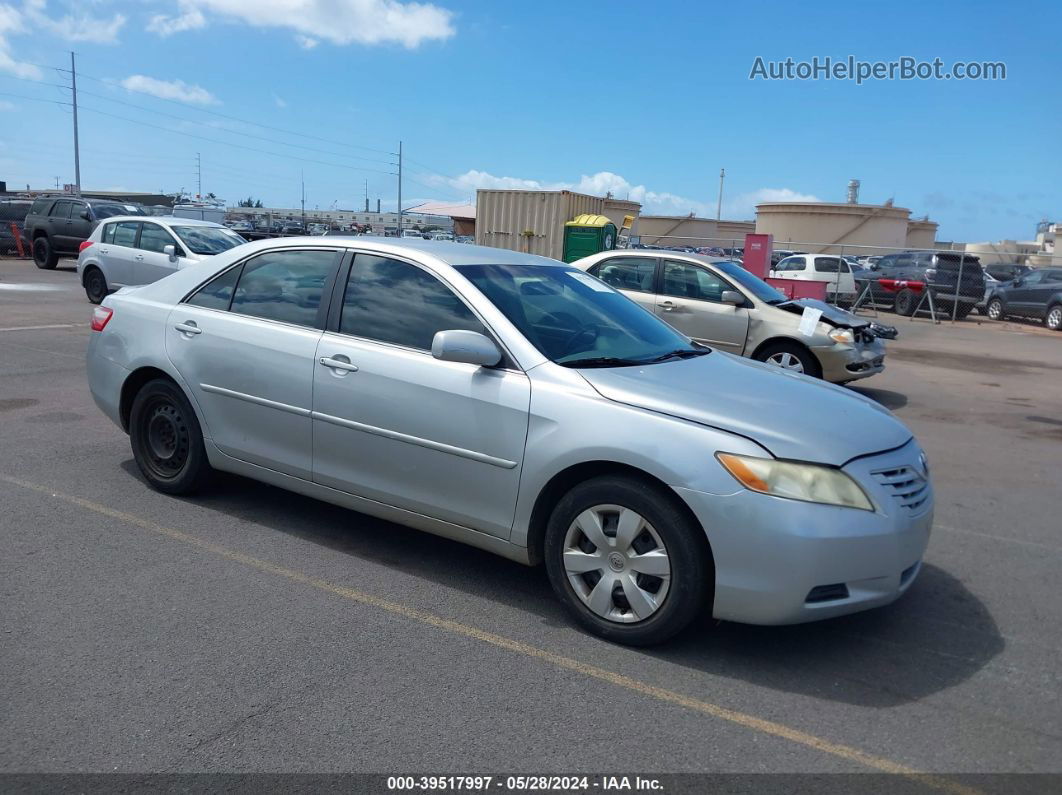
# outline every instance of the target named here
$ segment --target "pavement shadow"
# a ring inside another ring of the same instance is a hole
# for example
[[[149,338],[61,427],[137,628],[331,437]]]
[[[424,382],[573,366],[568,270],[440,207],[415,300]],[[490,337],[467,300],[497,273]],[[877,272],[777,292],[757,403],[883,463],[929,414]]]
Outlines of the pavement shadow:
[[[796,626],[761,627],[717,621],[706,616],[669,643],[653,649],[626,649],[627,654],[645,655],[717,676],[745,681],[756,686],[861,706],[888,707],[916,701],[966,681],[1003,650],[1006,645],[985,605],[956,578],[934,565],[925,565],[910,591],[893,605],[845,617]],[[549,627],[569,627],[573,624],[551,590],[543,570],[526,567],[471,547],[233,475],[219,473],[215,486],[189,502],[275,530],[527,613],[530,621]],[[126,460],[122,468],[140,478],[133,460]]]
[[[850,385],[848,388],[857,393],[875,401],[892,411],[902,408],[907,405],[908,399],[906,395],[895,391],[876,388]]]

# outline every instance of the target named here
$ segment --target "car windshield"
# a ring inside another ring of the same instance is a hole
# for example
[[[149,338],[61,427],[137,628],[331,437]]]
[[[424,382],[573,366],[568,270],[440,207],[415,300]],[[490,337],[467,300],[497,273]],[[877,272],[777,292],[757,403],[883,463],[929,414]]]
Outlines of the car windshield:
[[[212,255],[228,250],[247,241],[243,238],[225,227],[193,226],[173,226],[172,229],[192,253],[203,255]]]
[[[574,268],[527,265],[466,265],[457,267],[524,335],[541,353],[557,363],[573,367],[593,367],[638,365],[707,353],[707,349],[695,344],[658,318],[598,279]]]
[[[102,219],[124,215],[143,216],[148,214],[143,208],[136,205],[102,204],[93,204],[92,209],[97,219]]]
[[[737,263],[733,262],[715,262],[713,265],[742,287],[752,293],[760,300],[770,304],[782,303],[788,300],[784,294],[757,277]]]

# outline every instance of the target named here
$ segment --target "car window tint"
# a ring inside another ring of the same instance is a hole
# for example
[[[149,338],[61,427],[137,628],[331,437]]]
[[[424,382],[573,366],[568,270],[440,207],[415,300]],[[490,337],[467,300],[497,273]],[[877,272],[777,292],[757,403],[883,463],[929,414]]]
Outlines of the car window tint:
[[[836,273],[839,269],[839,263],[836,257],[815,257],[815,272]]]
[[[30,209],[30,214],[39,215],[45,213],[51,200],[52,199],[36,199],[33,203]]]
[[[216,277],[201,288],[188,299],[186,303],[193,305],[211,309],[228,310],[230,305],[234,288],[241,274],[242,266],[229,269]]]
[[[258,256],[245,264],[232,300],[231,311],[242,314],[304,326],[314,326],[321,301],[324,285],[335,263],[336,255],[334,251],[275,251]]]
[[[113,244],[121,246],[134,247],[140,222],[122,222],[115,225],[116,227],[113,238]]]
[[[110,244],[114,242],[115,231],[117,224],[111,223],[105,225],[101,233],[101,242]]]
[[[1034,271],[1024,276],[1022,286],[1026,286],[1038,284],[1042,281],[1044,275],[1044,271]]]
[[[176,244],[173,238],[167,231],[157,224],[144,222],[141,233],[138,248],[146,251],[162,253],[165,246],[172,245],[176,248]]]
[[[430,351],[433,338],[438,331],[457,329],[487,333],[479,320],[449,288],[424,270],[407,263],[387,258],[357,253],[345,290],[339,332],[366,338]]]
[[[591,274],[596,276],[609,285],[617,289],[644,292],[652,292],[657,259],[650,257],[616,257],[607,259],[590,269]]]
[[[698,300],[721,301],[723,291],[730,289],[730,285],[714,274],[700,267],[690,264],[671,261],[664,261],[664,277],[663,294],[673,296]]]
[[[58,201],[52,208],[49,214],[51,217],[61,219],[70,218],[73,202],[67,201]]]

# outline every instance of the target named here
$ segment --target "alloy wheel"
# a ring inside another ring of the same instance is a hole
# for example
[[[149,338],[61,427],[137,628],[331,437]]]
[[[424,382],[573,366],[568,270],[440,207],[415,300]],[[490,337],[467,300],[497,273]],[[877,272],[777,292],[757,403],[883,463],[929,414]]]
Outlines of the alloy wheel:
[[[1056,330],[1062,329],[1062,306],[1054,306],[1049,312],[1046,319],[1046,324],[1049,329]]]
[[[1000,320],[1002,315],[1002,304],[998,301],[993,301],[988,304],[987,311],[988,317],[993,320]]]
[[[661,538],[649,522],[634,510],[617,505],[596,505],[579,514],[568,528],[563,547],[563,564],[569,583],[582,602],[597,616],[616,623],[633,623],[646,620],[658,611],[666,599],[671,579],[671,566],[667,550]]]
[[[791,353],[786,351],[781,351],[768,357],[766,361],[777,366],[800,373],[804,373],[804,368],[802,363],[798,357]]]

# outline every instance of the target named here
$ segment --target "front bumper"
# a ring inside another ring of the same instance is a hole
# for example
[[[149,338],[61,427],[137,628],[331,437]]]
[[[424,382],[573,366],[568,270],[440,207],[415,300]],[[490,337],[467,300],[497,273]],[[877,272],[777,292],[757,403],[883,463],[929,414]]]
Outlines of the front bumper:
[[[885,346],[876,338],[873,342],[854,345],[835,344],[828,346],[816,346],[811,349],[818,359],[822,368],[822,376],[824,380],[836,383],[847,382],[868,377],[884,371]]]
[[[922,502],[914,509],[905,507],[888,486],[879,483],[880,473],[918,465],[919,448],[913,440],[899,450],[854,461],[843,468],[858,481],[877,508],[874,512],[781,499],[744,490],[726,497],[676,488],[705,528],[716,564],[714,617],[749,624],[791,624],[819,620],[889,604],[901,596],[916,579],[929,538],[933,516],[933,488],[926,478]]]

